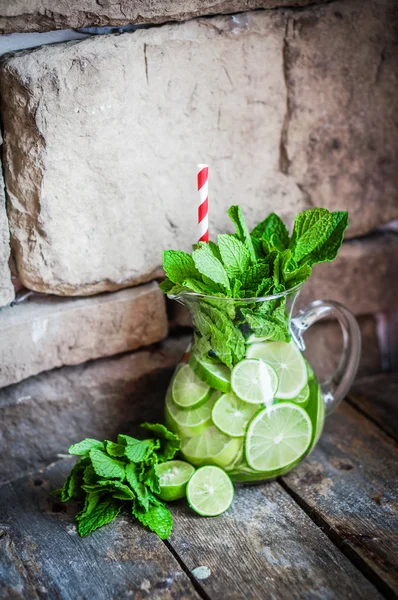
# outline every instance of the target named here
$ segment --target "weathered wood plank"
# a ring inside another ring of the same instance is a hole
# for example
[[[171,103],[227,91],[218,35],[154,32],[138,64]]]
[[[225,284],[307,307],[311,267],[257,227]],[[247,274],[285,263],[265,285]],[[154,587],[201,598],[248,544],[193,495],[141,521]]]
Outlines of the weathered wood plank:
[[[35,590],[17,553],[16,553],[14,544],[7,531],[3,529],[0,532],[0,596],[1,600],[38,600],[39,598]]]
[[[398,373],[385,373],[375,376],[362,378],[355,383],[349,394],[349,402],[353,404],[361,411],[365,413],[385,431],[398,441]]]
[[[346,553],[388,597],[397,597],[398,587],[398,445],[376,426],[347,403],[343,403],[327,423],[322,437],[315,451],[299,467],[283,478],[283,482],[303,508],[310,512],[316,522],[325,527],[331,537]]]
[[[312,599],[369,599],[381,597],[377,591],[321,531],[275,481],[264,485],[237,488],[233,505],[227,513],[214,519],[206,519],[195,516],[184,503],[178,503],[173,512],[175,527],[169,542],[187,566],[198,578],[208,596],[218,600],[257,600]],[[196,571],[197,567],[207,568]]]
[[[13,561],[9,549],[2,545],[3,555],[0,561],[3,567],[0,585],[0,598],[33,599],[39,597],[48,600],[74,600],[78,599],[97,600],[113,600],[158,598],[164,600],[172,598],[195,600],[200,598],[187,576],[159,538],[134,522],[127,513],[120,516],[114,523],[96,531],[85,539],[80,538],[73,523],[73,507],[63,505],[49,495],[50,490],[61,485],[71,465],[70,459],[55,464],[33,478],[20,479],[0,487],[0,512],[3,523],[1,527],[6,532],[12,546]],[[19,596],[7,592],[13,587],[22,592]],[[31,595],[24,595],[24,590],[28,590]],[[21,571],[21,563],[25,570]]]

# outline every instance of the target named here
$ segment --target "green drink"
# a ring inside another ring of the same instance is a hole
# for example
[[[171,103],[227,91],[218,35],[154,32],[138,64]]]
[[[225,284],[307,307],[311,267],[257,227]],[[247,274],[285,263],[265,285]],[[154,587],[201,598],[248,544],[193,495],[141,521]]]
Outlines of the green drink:
[[[314,264],[334,259],[341,244],[347,221],[347,213],[330,213],[324,209],[312,209],[297,216],[291,237],[280,218],[272,214],[249,233],[239,207],[231,207],[229,213],[237,228],[236,235],[218,235],[218,245],[199,243],[191,255],[177,251],[165,251],[164,266],[168,279],[160,286],[172,298],[185,305],[190,311],[194,327],[193,343],[185,362],[178,367],[168,389],[165,410],[167,425],[180,437],[182,458],[197,467],[212,465],[223,468],[234,481],[251,482],[272,479],[287,472],[300,463],[318,442],[324,425],[325,413],[333,410],[346,392],[356,372],[360,346],[356,321],[346,309],[334,303],[316,302],[294,316],[294,306],[301,289]],[[345,332],[343,357],[337,373],[321,386],[303,355],[304,344],[303,333],[313,322],[328,316],[337,318]]]

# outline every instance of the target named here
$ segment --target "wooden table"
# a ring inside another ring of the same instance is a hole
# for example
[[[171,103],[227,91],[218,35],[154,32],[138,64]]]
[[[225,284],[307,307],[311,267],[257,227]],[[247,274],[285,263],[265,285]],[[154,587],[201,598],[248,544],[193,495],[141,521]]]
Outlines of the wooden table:
[[[398,375],[383,375],[360,380],[335,414],[329,418],[318,448],[296,470],[280,480],[255,486],[237,488],[233,506],[224,516],[211,519],[196,517],[183,501],[172,508],[175,525],[173,535],[165,543],[132,521],[127,513],[82,541],[78,536],[73,521],[74,507],[63,505],[49,495],[50,490],[60,486],[71,464],[70,459],[64,459],[31,476],[5,484],[0,489],[0,549],[0,597],[6,599],[111,600],[160,598],[221,600],[354,599],[398,598],[398,514],[397,489]]]

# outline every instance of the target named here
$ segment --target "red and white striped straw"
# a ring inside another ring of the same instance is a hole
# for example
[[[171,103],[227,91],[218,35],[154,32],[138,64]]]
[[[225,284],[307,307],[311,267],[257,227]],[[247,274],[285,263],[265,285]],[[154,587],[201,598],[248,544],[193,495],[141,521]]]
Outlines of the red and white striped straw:
[[[199,163],[197,177],[199,197],[198,212],[198,222],[199,240],[208,243],[209,239],[208,222],[208,165]]]

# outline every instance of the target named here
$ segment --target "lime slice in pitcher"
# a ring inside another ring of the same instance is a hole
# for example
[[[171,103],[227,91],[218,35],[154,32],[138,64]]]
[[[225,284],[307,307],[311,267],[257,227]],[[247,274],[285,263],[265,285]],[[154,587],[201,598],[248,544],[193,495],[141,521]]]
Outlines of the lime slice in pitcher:
[[[257,471],[267,471],[269,474],[291,464],[301,458],[307,451],[311,442],[312,428],[310,419],[305,411],[297,405],[285,402],[264,409],[255,415],[248,428],[245,445],[246,459],[249,467]]]
[[[259,344],[253,344],[248,347],[247,354],[247,358],[257,358],[263,360],[275,370],[278,377],[279,383],[276,396],[282,399],[292,399],[299,395],[307,382],[307,371],[305,362],[303,356],[293,341],[289,343],[283,342],[266,342]]]
[[[213,391],[207,401],[196,408],[190,409],[183,409],[179,407],[173,402],[170,387],[166,397],[166,405],[165,409],[166,417],[166,425],[173,431],[177,433],[181,437],[191,437],[199,434],[205,430],[211,423],[211,415],[214,404],[221,394],[221,392]]]
[[[310,396],[310,390],[308,385],[307,383],[304,387],[296,397],[291,400],[293,402],[303,407],[306,406],[309,400]]]
[[[173,460],[162,463],[157,466],[157,470],[160,482],[160,493],[158,494],[159,498],[165,501],[173,501],[184,497],[186,493],[186,488],[187,484],[196,469],[187,462],[178,460]]]
[[[273,398],[278,387],[278,378],[276,372],[271,366],[260,360],[252,359],[245,359],[238,363],[232,371],[231,381],[231,385],[234,392],[241,400],[251,404],[267,404],[272,403]]]
[[[172,386],[172,392],[173,402],[181,408],[194,408],[205,402],[209,398],[210,392],[210,387],[200,379],[197,376],[192,370],[190,366],[186,364],[176,372]]]
[[[310,383],[310,400],[306,408],[308,414],[313,426],[313,431],[310,449],[311,451],[318,441],[322,433],[325,420],[325,402],[319,385],[314,381]]]
[[[214,464],[221,467],[227,466],[233,462],[238,453],[241,446],[241,440],[238,438],[232,438],[227,436],[218,430],[215,426],[211,425],[199,435],[191,438],[183,438],[181,442],[181,452],[188,462],[196,466],[201,466],[205,464]]]
[[[212,412],[212,421],[220,431],[232,437],[241,437],[245,434],[247,426],[254,414],[258,410],[258,406],[243,401],[232,392],[223,394],[215,403]]]
[[[204,466],[196,471],[188,482],[186,495],[190,507],[196,512],[202,516],[217,516],[228,510],[232,503],[234,495],[234,488],[231,480],[227,474],[220,468],[213,466]]]
[[[222,392],[226,392],[230,391],[230,387],[231,371],[227,366],[219,362],[198,359],[195,355],[191,353],[189,363],[192,369],[197,376],[211,387]]]

